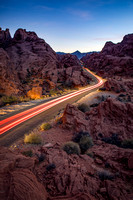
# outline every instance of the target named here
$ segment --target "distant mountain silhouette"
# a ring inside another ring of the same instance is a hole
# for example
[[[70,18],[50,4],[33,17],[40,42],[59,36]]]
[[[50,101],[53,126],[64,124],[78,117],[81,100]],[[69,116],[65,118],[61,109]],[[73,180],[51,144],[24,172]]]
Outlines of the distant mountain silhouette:
[[[84,53],[81,53],[81,52],[77,50],[78,51],[76,51],[72,53],[69,54],[74,55],[76,55],[78,59],[80,59],[84,56],[88,55],[89,54],[96,53],[97,51],[88,52]],[[64,55],[68,53],[60,52],[55,52],[60,55]]]

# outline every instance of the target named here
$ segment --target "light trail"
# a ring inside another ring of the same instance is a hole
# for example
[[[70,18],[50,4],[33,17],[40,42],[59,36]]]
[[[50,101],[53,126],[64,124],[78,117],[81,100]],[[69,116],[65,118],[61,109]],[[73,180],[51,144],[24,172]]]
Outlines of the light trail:
[[[101,78],[97,76],[88,69],[86,67],[85,70],[89,72],[91,74],[97,79],[98,83],[94,85],[88,87],[84,89],[66,95],[42,104],[33,108],[32,108],[20,113],[8,118],[1,121],[0,122],[0,135],[1,135],[14,127],[27,120],[41,113],[58,104],[71,98],[79,95],[83,93],[99,87],[102,86],[104,82],[103,81]]]

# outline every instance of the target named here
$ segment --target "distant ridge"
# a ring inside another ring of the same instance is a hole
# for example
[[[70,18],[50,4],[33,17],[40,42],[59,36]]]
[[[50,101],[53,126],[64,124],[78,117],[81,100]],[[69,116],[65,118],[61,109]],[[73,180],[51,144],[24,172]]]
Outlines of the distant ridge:
[[[72,53],[69,54],[74,55],[76,55],[78,59],[80,59],[84,56],[94,53],[98,53],[98,51],[94,51],[90,52],[82,53],[81,52],[77,50],[78,51],[76,51]],[[64,55],[68,53],[60,52],[55,52],[60,55]]]

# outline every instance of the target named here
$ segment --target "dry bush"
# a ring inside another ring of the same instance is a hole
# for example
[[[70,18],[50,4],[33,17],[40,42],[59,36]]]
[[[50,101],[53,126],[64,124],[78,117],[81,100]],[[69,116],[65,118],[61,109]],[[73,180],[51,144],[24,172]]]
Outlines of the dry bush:
[[[40,134],[39,133],[35,133],[33,132],[28,135],[25,135],[24,139],[24,143],[37,144],[41,144],[42,142],[42,138]]]
[[[43,123],[40,127],[41,130],[49,130],[51,127],[52,126],[48,123]]]
[[[79,155],[80,153],[80,148],[78,144],[74,142],[70,141],[71,142],[66,142],[63,146],[63,150],[67,152],[67,154],[75,154]]]

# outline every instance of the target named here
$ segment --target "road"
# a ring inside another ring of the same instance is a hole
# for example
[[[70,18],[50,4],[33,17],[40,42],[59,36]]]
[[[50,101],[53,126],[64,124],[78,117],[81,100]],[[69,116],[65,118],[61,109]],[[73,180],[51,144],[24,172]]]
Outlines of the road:
[[[56,115],[59,110],[63,108],[68,104],[66,103],[72,103],[89,93],[97,89],[103,85],[103,80],[99,77],[98,77],[89,70],[86,69],[94,78],[95,76],[96,84],[80,90],[54,99],[24,111],[12,116],[0,121],[0,145],[8,146],[21,137],[25,134],[27,133],[40,123],[45,121],[45,118],[50,118],[50,116],[55,114]]]

